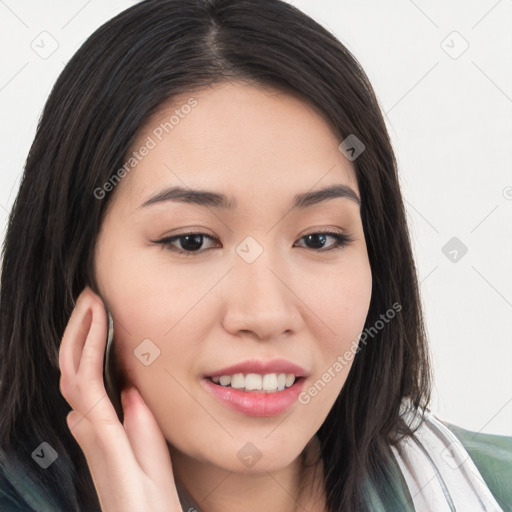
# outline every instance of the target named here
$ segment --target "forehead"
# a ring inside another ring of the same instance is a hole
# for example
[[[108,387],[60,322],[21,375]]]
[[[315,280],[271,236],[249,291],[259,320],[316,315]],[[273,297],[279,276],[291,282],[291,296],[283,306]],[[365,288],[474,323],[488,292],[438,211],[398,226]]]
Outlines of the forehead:
[[[217,84],[176,96],[161,106],[142,128],[129,153],[137,162],[120,188],[127,188],[130,202],[134,209],[164,186],[178,185],[183,187],[217,189],[231,196],[267,197],[270,190],[289,190],[290,197],[299,191],[340,183],[348,185],[358,193],[357,182],[352,165],[338,149],[340,141],[330,124],[316,108],[296,95],[275,89],[265,88],[241,82],[230,82]]]

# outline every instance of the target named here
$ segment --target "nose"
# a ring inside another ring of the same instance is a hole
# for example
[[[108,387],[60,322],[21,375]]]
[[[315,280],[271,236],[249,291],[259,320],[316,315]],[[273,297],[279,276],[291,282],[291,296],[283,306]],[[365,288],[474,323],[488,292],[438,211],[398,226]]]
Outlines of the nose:
[[[224,327],[226,331],[234,335],[251,334],[261,340],[268,340],[290,335],[298,331],[301,321],[299,305],[301,302],[290,284],[291,278],[289,272],[282,266],[269,261],[264,252],[252,264],[241,260],[235,262],[235,267],[230,273],[228,287],[226,291],[227,302],[224,320]]]

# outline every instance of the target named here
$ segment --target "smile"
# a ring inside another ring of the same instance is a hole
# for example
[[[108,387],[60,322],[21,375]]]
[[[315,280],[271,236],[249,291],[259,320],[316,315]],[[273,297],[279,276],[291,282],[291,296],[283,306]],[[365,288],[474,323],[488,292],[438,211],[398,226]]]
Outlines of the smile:
[[[248,416],[261,417],[272,417],[281,414],[291,407],[297,400],[304,386],[305,377],[297,377],[292,374],[267,374],[263,375],[253,374],[234,374],[233,376],[207,377],[201,379],[202,384],[210,394],[230,409]],[[273,389],[263,390],[265,385]],[[220,383],[222,377],[224,384]],[[220,381],[217,384],[214,379]],[[283,375],[284,377],[284,388],[283,385]]]
[[[270,393],[281,391],[292,386],[297,378],[294,374],[276,373],[270,373],[263,375],[252,373],[245,374],[241,373],[237,373],[232,375],[224,375],[211,378],[212,382],[220,385],[224,387],[229,387],[246,391],[262,391]]]

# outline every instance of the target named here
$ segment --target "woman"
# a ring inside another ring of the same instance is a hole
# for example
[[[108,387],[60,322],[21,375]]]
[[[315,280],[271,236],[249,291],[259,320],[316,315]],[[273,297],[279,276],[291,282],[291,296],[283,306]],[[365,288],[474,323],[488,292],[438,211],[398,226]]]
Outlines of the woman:
[[[442,422],[428,411],[431,375],[417,282],[393,152],[373,90],[356,60],[333,35],[292,6],[278,0],[148,0],[128,9],[98,29],[81,47],[60,76],[45,107],[9,223],[4,250],[1,295],[1,510],[204,511],[230,510],[307,511],[388,510],[511,510],[512,438],[478,434]]]

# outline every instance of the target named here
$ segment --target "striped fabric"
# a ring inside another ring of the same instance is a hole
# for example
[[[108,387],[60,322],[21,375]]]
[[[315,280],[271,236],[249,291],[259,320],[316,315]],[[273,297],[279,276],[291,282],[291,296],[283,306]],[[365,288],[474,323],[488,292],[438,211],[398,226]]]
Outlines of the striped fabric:
[[[453,512],[457,511],[470,512],[503,512],[465,448],[451,430],[447,427],[431,412],[425,411],[423,420],[412,438],[403,438],[397,447],[391,447],[407,484],[417,512]],[[403,416],[410,425],[415,426],[419,423],[418,419],[408,407],[407,402],[403,402]]]

